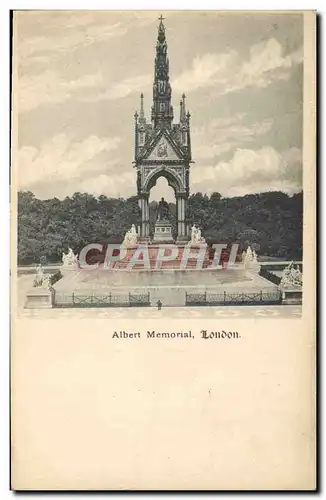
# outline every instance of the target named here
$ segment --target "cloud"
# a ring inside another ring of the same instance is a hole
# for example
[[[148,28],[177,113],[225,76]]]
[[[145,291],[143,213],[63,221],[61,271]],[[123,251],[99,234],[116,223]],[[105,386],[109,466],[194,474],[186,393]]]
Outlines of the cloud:
[[[288,79],[291,73],[291,69],[303,60],[302,48],[286,56],[283,55],[284,49],[282,45],[274,38],[270,38],[269,40],[253,46],[250,50],[250,57],[249,61],[243,63],[240,74],[234,86],[230,86],[229,91],[240,89],[249,86],[254,86],[262,88],[266,87],[274,81],[282,79]]]
[[[18,53],[19,59],[25,64],[31,64],[36,61],[40,55],[47,58],[53,53],[56,55],[76,49],[77,47],[89,45],[93,43],[107,40],[123,35],[127,33],[127,28],[120,22],[113,24],[92,24],[92,16],[75,15],[69,22],[69,17],[67,22],[67,18],[63,20],[63,24],[58,24],[51,33],[51,23],[49,32],[41,36],[35,36],[23,37],[18,40]],[[49,17],[46,17],[45,22],[49,22]]]
[[[271,38],[258,44],[253,45],[250,49],[248,60],[244,60],[235,50],[222,54],[216,54],[208,53],[194,59],[191,68],[180,75],[173,81],[173,88],[180,93],[186,89],[189,91],[195,91],[201,88],[210,87],[214,86],[217,94],[222,95],[231,92],[237,91],[247,87],[255,87],[264,88],[275,81],[289,78],[291,74],[291,69],[302,61],[302,48],[288,55],[284,56],[284,47],[274,38]]]
[[[119,171],[119,165],[112,174],[102,174],[83,181],[74,186],[70,191],[70,195],[77,191],[90,193],[96,196],[104,195],[114,197],[127,197],[136,195],[136,176],[135,171],[132,170],[123,172],[124,171]]]
[[[37,62],[45,62],[54,57],[61,57],[67,52],[96,43],[106,41],[123,36],[132,28],[136,27],[140,29],[157,21],[157,16],[151,11],[132,12],[94,11],[27,11],[16,13],[16,20],[18,27],[17,48],[20,61],[25,67]]]
[[[73,181],[81,176],[85,179],[85,174],[89,174],[89,170],[96,171],[96,164],[90,165],[87,164],[103,151],[110,152],[116,150],[120,142],[120,137],[104,138],[99,138],[95,136],[89,136],[81,142],[71,142],[65,134],[58,134],[44,144],[39,150],[33,147],[25,146],[18,151],[17,166],[18,183],[20,189],[33,189],[33,186],[39,183],[48,183],[54,186],[56,182],[68,182]],[[53,196],[58,195],[54,191]]]
[[[82,97],[82,100],[89,102],[93,102],[105,100],[109,100],[123,98],[135,92],[142,91],[149,86],[151,82],[152,76],[151,74],[145,74],[143,75],[139,75],[134,77],[126,78],[119,82],[112,84],[110,88],[87,96]]]
[[[255,140],[259,136],[265,135],[271,129],[273,122],[270,118],[250,124],[244,124],[243,121],[246,116],[245,112],[232,117],[215,119],[200,127],[193,130],[192,138],[193,150],[197,161],[211,159],[238,147]]]
[[[214,54],[208,53],[200,57],[197,56],[193,61],[191,69],[186,71],[174,80],[172,84],[173,89],[178,92],[182,92],[186,89],[189,92],[202,88],[218,84],[222,85],[227,83],[226,78],[232,67],[236,67],[238,60],[238,55],[236,51],[232,51],[224,54]]]
[[[223,196],[241,196],[247,194],[275,190],[281,190],[290,194],[302,190],[302,175],[301,152],[298,148],[293,148],[281,153],[268,146],[258,150],[242,149],[237,150],[229,162],[219,162],[215,165],[202,167],[198,166],[192,169],[190,178],[192,191],[201,191],[210,193],[216,191],[220,192]]]
[[[72,98],[76,98],[81,101],[86,102],[93,102],[123,98],[133,93],[142,91],[150,87],[152,76],[151,74],[138,75],[134,77],[128,77],[119,82],[115,82],[107,89],[104,78],[101,72],[82,76],[83,77],[73,80],[66,80],[53,71],[48,70],[37,76],[24,76],[19,79],[17,84],[18,100],[18,113],[22,113],[30,111],[37,108],[42,105],[60,103]]]
[[[103,84],[103,78],[100,72],[93,74],[85,75],[75,80],[66,80],[53,71],[48,70],[37,76],[24,76],[20,77],[17,83],[18,101],[18,113],[26,112],[36,108],[44,104],[50,104],[62,102],[70,98],[80,91],[84,89],[95,87]]]

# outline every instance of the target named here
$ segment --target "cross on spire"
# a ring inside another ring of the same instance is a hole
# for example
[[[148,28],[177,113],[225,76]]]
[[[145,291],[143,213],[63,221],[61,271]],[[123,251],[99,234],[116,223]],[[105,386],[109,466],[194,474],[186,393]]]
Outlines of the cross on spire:
[[[159,21],[156,48],[155,67],[153,91],[152,121],[155,129],[158,126],[166,126],[167,128],[171,128],[171,124],[173,120],[173,109],[171,103],[171,87],[169,81],[169,63],[167,55],[167,43],[165,33],[165,27],[163,23],[164,18],[162,13],[158,19]]]

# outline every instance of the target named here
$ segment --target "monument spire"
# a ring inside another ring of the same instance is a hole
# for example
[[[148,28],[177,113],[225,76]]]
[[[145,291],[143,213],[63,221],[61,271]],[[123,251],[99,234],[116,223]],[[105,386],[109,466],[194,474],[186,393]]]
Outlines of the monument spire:
[[[163,23],[164,19],[162,15],[159,18],[158,33],[156,47],[156,53],[154,71],[153,98],[152,113],[152,121],[154,128],[159,127],[164,127],[171,128],[171,124],[173,120],[173,109],[171,105],[171,87],[169,81],[169,61],[167,55],[167,44],[165,32],[165,27]]]
[[[186,115],[185,98],[186,97],[184,93],[182,95],[182,100],[180,100],[180,124],[183,124],[185,121]]]
[[[152,237],[155,242],[161,241],[168,242],[173,241],[171,220],[166,216],[166,202],[161,199],[160,210],[160,217],[156,222],[153,236],[151,232],[149,198],[151,190],[155,184],[158,177],[163,176],[174,190],[176,198],[175,228],[178,242],[188,241],[187,203],[189,196],[189,178],[191,158],[190,131],[189,121],[190,115],[186,107],[185,95],[181,95],[180,106],[180,123],[173,123],[173,109],[171,103],[171,90],[167,49],[166,30],[162,14],[158,20],[153,85],[153,100],[151,108],[151,123],[146,122],[144,110],[144,101],[143,94],[140,95],[140,105],[139,116],[135,113],[135,157],[134,166],[137,170],[137,189],[138,201],[141,214],[141,221],[139,231],[142,241],[149,242]]]
[[[144,112],[144,97],[142,92],[140,96],[141,100],[140,109],[139,119],[139,123],[141,124],[146,122]]]

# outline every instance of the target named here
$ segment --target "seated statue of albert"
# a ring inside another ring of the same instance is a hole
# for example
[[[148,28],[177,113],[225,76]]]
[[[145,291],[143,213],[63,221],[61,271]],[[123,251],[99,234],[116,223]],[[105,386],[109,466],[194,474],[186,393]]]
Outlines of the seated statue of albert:
[[[169,220],[169,216],[170,214],[169,210],[169,206],[167,202],[165,201],[163,197],[162,196],[160,203],[159,201],[158,210],[158,214],[157,221],[168,220]]]

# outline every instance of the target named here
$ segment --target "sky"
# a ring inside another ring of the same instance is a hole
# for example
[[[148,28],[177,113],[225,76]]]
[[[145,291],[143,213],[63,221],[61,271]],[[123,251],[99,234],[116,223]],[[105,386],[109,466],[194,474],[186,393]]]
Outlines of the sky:
[[[181,94],[186,93],[186,105],[191,114],[191,135],[193,163],[190,174],[190,193],[200,192],[210,194],[215,191],[226,197],[277,190],[292,194],[302,189],[302,111],[303,89],[303,16],[299,13],[251,13],[183,11],[160,12],[152,11],[17,11],[14,20],[14,105],[18,134],[18,154],[14,157],[19,189],[33,191],[38,198],[64,198],[78,191],[115,197],[136,196],[136,171],[133,167],[134,115],[140,104],[140,92],[144,93],[145,112],[149,121],[151,104],[158,19],[162,12],[165,20],[175,121],[177,121]],[[170,202],[175,195],[164,178],[160,178],[151,192],[151,200],[164,197]]]

